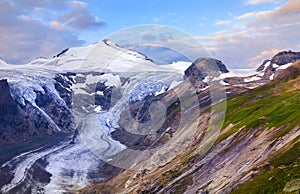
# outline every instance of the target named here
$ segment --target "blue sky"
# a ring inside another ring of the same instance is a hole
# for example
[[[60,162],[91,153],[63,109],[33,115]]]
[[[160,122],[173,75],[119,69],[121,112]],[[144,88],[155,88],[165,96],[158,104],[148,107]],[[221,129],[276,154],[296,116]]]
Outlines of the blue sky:
[[[166,1],[158,0],[147,1],[129,0],[43,0],[38,1],[32,0],[0,0],[0,23],[1,27],[0,56],[6,61],[17,64],[24,63],[36,57],[51,57],[64,48],[75,46],[82,46],[96,42],[128,27],[147,24],[166,25],[177,29],[188,34],[187,40],[190,36],[208,49],[212,56],[221,60],[231,68],[246,68],[258,66],[264,59],[269,58],[280,51],[289,49],[299,51],[300,46],[298,33],[300,29],[300,0],[294,0],[180,0]],[[171,44],[176,44],[176,37],[171,34],[168,39],[155,39],[156,43]],[[192,51],[197,55],[197,47]],[[147,37],[153,32],[150,28]]]
[[[98,31],[82,34],[82,38],[89,41],[93,41],[98,38],[97,33],[101,36],[106,36],[118,30],[132,26],[146,24],[159,24],[171,26],[182,30],[193,36],[206,35],[213,35],[218,31],[226,29],[234,23],[225,24],[221,25],[222,21],[228,21],[245,13],[256,11],[260,11],[271,10],[282,5],[286,1],[278,1],[255,4],[248,4],[247,1],[241,0],[175,0],[171,1],[153,0],[149,1],[127,0],[92,0],[90,1],[86,1],[92,14],[96,16],[101,20],[106,22],[107,26]],[[220,21],[220,25],[216,24]]]

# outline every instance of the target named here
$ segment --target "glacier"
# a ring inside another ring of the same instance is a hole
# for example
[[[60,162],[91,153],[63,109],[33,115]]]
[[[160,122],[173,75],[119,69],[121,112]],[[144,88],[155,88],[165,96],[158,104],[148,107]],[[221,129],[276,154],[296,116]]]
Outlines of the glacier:
[[[20,187],[26,190],[47,193],[57,193],[72,192],[85,186],[108,178],[108,174],[92,174],[101,170],[106,163],[113,163],[111,158],[128,148],[111,137],[111,133],[120,128],[118,122],[121,112],[131,102],[144,99],[148,97],[157,95],[171,89],[174,82],[179,83],[183,80],[183,71],[175,68],[173,64],[162,67],[155,64],[139,53],[122,48],[107,40],[85,47],[71,48],[51,59],[38,58],[24,65],[11,65],[1,61],[0,72],[0,79],[7,79],[11,89],[10,93],[15,101],[22,107],[30,105],[40,113],[54,129],[53,133],[69,133],[68,138],[51,146],[46,146],[20,154],[2,164],[1,169],[10,169],[9,173],[12,177],[9,183],[0,186],[2,193],[9,193]],[[78,131],[74,133],[65,132],[52,119],[50,113],[46,113],[37,103],[38,94],[48,95],[68,111],[75,119]],[[103,91],[97,91],[97,83],[104,83],[105,88],[111,88],[113,98],[114,90],[120,90],[122,94],[116,100],[109,110],[102,110],[102,105],[95,105],[95,94],[103,97]],[[41,161],[46,165],[44,171],[50,174],[49,183],[41,182],[31,174]],[[57,80],[61,80],[60,86],[66,92],[72,94],[72,108],[68,105],[56,88]]]

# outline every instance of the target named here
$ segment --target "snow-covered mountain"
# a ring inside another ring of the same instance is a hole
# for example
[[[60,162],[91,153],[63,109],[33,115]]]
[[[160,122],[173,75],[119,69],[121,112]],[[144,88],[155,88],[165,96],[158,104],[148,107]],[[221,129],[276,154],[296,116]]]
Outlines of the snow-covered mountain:
[[[134,71],[145,70],[156,70],[158,69],[157,65],[152,62],[143,55],[139,54],[139,53],[122,48],[108,40],[104,40],[98,42],[94,44],[83,47],[77,47],[66,49],[62,52],[56,56],[51,59],[42,58],[38,58],[32,61],[27,64],[19,66],[19,68],[33,69],[54,70],[52,71],[65,72],[70,71],[74,72],[79,71],[101,71],[105,72],[109,71],[116,72]],[[4,68],[11,68],[16,69],[16,67],[10,67],[4,66]]]
[[[164,142],[166,137],[170,138],[177,130],[186,125],[210,105],[223,100],[228,96],[256,87],[267,82],[272,79],[268,67],[249,73],[245,70],[236,70],[228,71],[223,63],[215,59],[200,58],[193,63],[187,62],[176,62],[166,65],[157,65],[147,57],[137,52],[123,48],[108,40],[104,40],[92,45],[66,49],[51,59],[38,58],[24,65],[10,65],[0,59],[0,113],[0,143],[1,147],[0,174],[1,179],[0,183],[1,193],[12,193],[18,191],[56,193],[70,192],[96,182],[110,178],[129,166],[136,165],[135,161],[129,161],[121,162],[125,154],[128,159],[137,158],[141,155],[141,160],[150,156],[153,160],[148,164],[140,163],[149,168],[169,161],[159,156],[164,155],[174,157],[170,151],[164,147],[145,154],[149,146],[158,147]],[[210,90],[215,83],[225,90],[212,98]],[[172,111],[182,109],[182,115],[173,115]],[[283,69],[285,65],[278,65],[273,72]],[[182,137],[178,137],[175,142],[182,146]],[[194,97],[194,101],[184,102]],[[76,167],[79,162],[81,167]]]
[[[103,162],[109,157],[125,149],[127,147],[111,137],[111,133],[118,128],[118,121],[123,108],[131,101],[141,100],[150,96],[156,96],[175,86],[182,81],[184,68],[172,64],[161,67],[139,53],[125,49],[107,40],[103,40],[95,44],[84,47],[68,48],[52,59],[38,58],[24,65],[10,65],[1,60],[0,71],[1,88],[0,109],[5,114],[1,114],[1,137],[0,141],[1,147],[1,178],[6,177],[0,182],[2,194],[21,190],[31,192],[40,191],[50,193],[54,191],[59,193],[73,191],[89,184],[103,180],[115,175],[120,169]],[[78,161],[83,163],[82,168],[77,168]],[[110,171],[102,170],[106,168],[112,169]]]

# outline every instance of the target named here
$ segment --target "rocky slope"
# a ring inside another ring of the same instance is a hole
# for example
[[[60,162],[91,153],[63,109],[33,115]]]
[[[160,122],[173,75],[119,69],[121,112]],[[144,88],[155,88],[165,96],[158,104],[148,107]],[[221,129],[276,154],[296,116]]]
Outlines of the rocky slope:
[[[187,150],[183,150],[174,158],[167,163],[153,169],[146,168],[138,170],[125,171],[109,181],[88,187],[79,192],[84,193],[232,193],[279,193],[298,193],[300,189],[299,183],[300,175],[299,170],[300,158],[299,152],[300,130],[300,114],[299,110],[300,90],[300,62],[296,62],[285,69],[280,69],[273,80],[261,86],[230,98],[227,103],[226,117],[219,133],[213,141],[205,135],[212,132],[213,128],[209,126],[209,121],[222,122],[221,113],[214,117],[207,111],[202,113],[199,117],[200,122],[193,126],[197,132],[192,134],[193,140],[189,145]],[[210,110],[218,112],[222,110],[219,103]],[[176,136],[177,130],[172,135]]]

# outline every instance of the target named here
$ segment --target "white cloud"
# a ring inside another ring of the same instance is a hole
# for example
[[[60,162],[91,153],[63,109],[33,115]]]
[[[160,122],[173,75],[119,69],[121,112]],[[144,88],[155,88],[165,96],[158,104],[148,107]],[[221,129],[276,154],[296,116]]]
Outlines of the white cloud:
[[[3,59],[10,63],[16,64],[25,63],[34,58],[39,56],[44,57],[51,57],[67,47],[83,45],[85,43],[77,37],[78,29],[82,29],[99,28],[105,24],[92,15],[87,9],[86,3],[79,1],[75,1],[67,0],[63,1],[59,0],[42,0],[38,1],[34,0],[16,0],[12,1],[0,0],[0,27],[1,25],[0,32],[1,36],[0,43],[0,54]],[[63,21],[59,19],[64,16],[68,19]]]
[[[213,50],[213,55],[221,60],[231,68],[242,68],[247,66],[258,66],[266,59],[271,57],[277,53],[277,51],[288,50],[300,51],[300,45],[299,35],[300,27],[300,0],[290,0],[282,6],[271,11],[257,12],[249,12],[235,18],[235,24],[230,28],[219,31],[213,36],[202,36],[196,37],[203,45],[210,45],[209,48]]]
[[[259,4],[266,3],[274,2],[276,0],[247,0],[246,4],[249,5],[255,5]]]
[[[168,12],[168,15],[171,16],[176,16],[177,15],[176,12]]]
[[[67,27],[66,26],[62,24],[57,21],[51,21],[49,24],[50,27],[56,30],[65,30]]]
[[[87,5],[87,3],[85,2],[77,1],[73,1],[70,3],[74,6],[81,7],[86,7]]]
[[[257,55],[253,57],[250,58],[249,61],[250,66],[256,65],[257,66],[260,64],[256,62],[264,60],[266,59],[270,59],[273,56],[279,52],[281,51],[277,49],[273,49],[271,50],[265,50],[261,52]]]
[[[214,23],[216,25],[227,25],[231,23],[233,21],[229,20],[219,20]]]
[[[154,19],[153,17],[153,21],[156,23],[157,23],[161,20],[160,19],[155,17]]]
[[[239,16],[234,19],[236,19],[240,20],[244,19],[248,19],[249,18],[262,16],[270,13],[272,11],[262,11],[258,12],[249,12]]]
[[[88,10],[84,8],[80,7],[78,7],[71,11],[64,14],[59,17],[60,22],[63,23],[67,26],[77,29],[85,29],[83,30],[94,28],[102,27],[106,25],[105,22],[98,21],[98,19],[94,16],[92,16]]]

